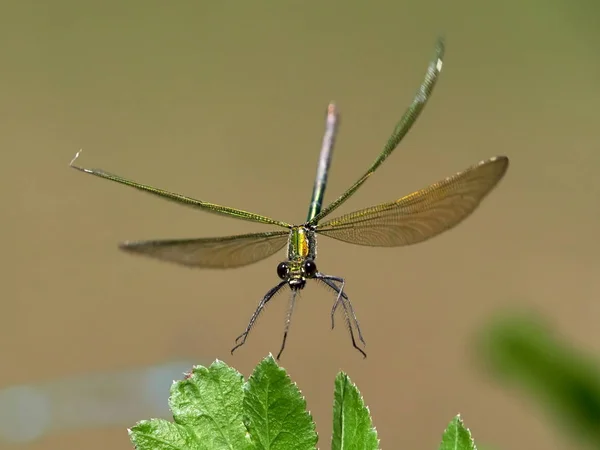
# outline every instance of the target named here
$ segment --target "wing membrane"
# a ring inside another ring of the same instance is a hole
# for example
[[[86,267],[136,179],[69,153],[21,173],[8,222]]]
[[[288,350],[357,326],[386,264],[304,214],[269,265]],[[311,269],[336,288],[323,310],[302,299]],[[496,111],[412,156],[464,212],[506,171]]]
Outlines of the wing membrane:
[[[427,240],[457,225],[474,211],[486,195],[496,186],[507,170],[509,162],[507,157],[496,157],[477,164],[460,173],[392,202],[382,204],[351,213],[326,222],[317,227],[317,233],[342,241],[360,245],[389,247],[410,245]]]
[[[192,267],[207,268],[234,268],[248,265],[266,258],[272,255],[286,245],[288,237],[288,231],[267,232],[212,238],[186,239],[160,240],[125,242],[119,246],[122,250]]]
[[[71,167],[85,173],[89,174],[115,182],[152,194],[177,203],[196,208],[209,212],[248,221],[279,226],[286,228],[291,228],[290,224],[272,219],[268,217],[234,208],[219,205],[187,197],[182,195],[132,181],[100,169],[90,169],[78,166],[74,164],[81,151],[75,155],[70,164]]]
[[[396,126],[392,134],[388,140],[381,153],[363,175],[346,191],[309,221],[309,224],[315,225],[322,219],[343,204],[377,169],[391,154],[411,128],[419,116],[432,93],[442,68],[445,46],[443,38],[439,38],[437,42],[434,57],[430,62],[423,81],[412,102]]]

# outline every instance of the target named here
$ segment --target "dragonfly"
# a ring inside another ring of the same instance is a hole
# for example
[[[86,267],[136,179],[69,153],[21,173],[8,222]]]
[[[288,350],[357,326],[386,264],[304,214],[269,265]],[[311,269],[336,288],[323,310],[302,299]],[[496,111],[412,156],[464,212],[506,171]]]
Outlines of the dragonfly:
[[[365,343],[358,319],[345,289],[346,281],[344,277],[325,274],[316,267],[317,237],[324,236],[355,245],[375,247],[400,247],[424,242],[456,226],[475,211],[481,202],[500,181],[508,169],[509,161],[505,156],[492,157],[420,190],[391,201],[325,220],[333,212],[349,199],[371,176],[391,154],[411,128],[421,113],[432,93],[442,68],[445,49],[444,38],[438,38],[433,59],[429,62],[424,78],[412,102],[401,118],[380,154],[359,179],[329,205],[322,207],[334,145],[339,123],[339,114],[335,105],[330,103],[327,110],[325,130],[306,222],[296,225],[259,214],[196,199],[133,181],[102,170],[85,168],[75,164],[81,149],[69,164],[74,169],[155,195],[164,199],[214,214],[272,226],[275,230],[229,236],[180,239],[125,241],[118,246],[124,251],[190,267],[219,269],[238,268],[266,259],[287,246],[286,259],[277,265],[276,272],[280,281],[263,296],[251,317],[245,330],[236,339],[231,354],[245,343],[259,316],[273,298],[287,287],[290,292],[282,343],[277,357],[278,361],[284,350],[298,293],[305,287],[307,280],[315,280],[336,296],[331,311],[331,328],[335,326],[334,315],[340,308],[354,348],[366,358]]]

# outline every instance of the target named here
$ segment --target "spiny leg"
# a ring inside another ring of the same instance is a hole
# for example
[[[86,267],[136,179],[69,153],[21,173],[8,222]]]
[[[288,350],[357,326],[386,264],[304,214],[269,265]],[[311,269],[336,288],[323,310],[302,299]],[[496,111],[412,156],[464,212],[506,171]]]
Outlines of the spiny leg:
[[[337,297],[332,310],[332,318],[338,304],[341,303],[344,310],[347,325],[350,335],[353,347],[356,349],[366,358],[366,354],[357,344],[354,335],[352,324],[353,321],[358,333],[360,341],[365,345],[366,344],[363,338],[359,323],[353,309],[350,301],[346,294],[343,291],[345,283],[343,278],[319,274],[314,278],[321,281],[337,293]],[[336,284],[332,282],[335,281],[339,282],[342,284],[339,289]],[[333,317],[332,319],[332,326],[333,324]]]
[[[365,359],[367,357],[366,352],[359,347],[356,342],[351,321],[351,317],[353,317],[359,336],[359,338],[364,345],[366,345],[363,339],[358,322],[355,317],[352,316],[353,313],[349,311],[349,303],[343,300],[341,303],[344,310],[344,314],[346,321],[347,326],[350,334],[353,347],[359,351]]]
[[[281,288],[287,284],[287,281],[282,281],[277,285],[267,292],[261,301],[260,301],[258,306],[251,318],[245,331],[235,339],[236,345],[231,349],[231,354],[245,343],[249,333],[254,325],[258,317],[266,305]]]
[[[332,281],[328,279],[322,279],[322,281],[328,286],[335,292],[337,296],[331,311],[331,328],[334,329],[335,323],[334,324],[335,318],[335,313],[339,305],[340,301],[349,299],[343,289],[344,285],[342,285],[342,289],[338,288],[338,286]]]
[[[358,333],[360,341],[366,346],[366,343],[363,338],[359,322],[348,297],[344,291],[345,283],[344,279],[337,277],[327,276],[327,279],[321,279],[324,283],[328,285],[338,296],[335,301],[331,312],[332,330],[334,327],[334,319],[336,310],[340,303],[346,304],[350,312]],[[332,282],[335,281],[342,283],[341,288],[338,288],[336,284]]]
[[[341,291],[333,281],[326,279],[318,279],[321,281],[328,287],[334,291],[337,296],[331,311],[331,318],[332,330],[335,325],[334,321],[335,313],[340,302],[340,296],[345,301],[349,301],[348,297],[345,292]],[[352,309],[353,319],[357,324],[357,329],[359,336],[361,342],[366,345],[361,332],[356,316]]]
[[[279,352],[277,355],[276,359],[279,360],[282,353],[285,347],[286,342],[289,329],[291,322],[291,318],[295,304],[296,296],[298,292],[297,290],[292,290],[292,294],[290,298],[290,301],[286,317],[286,320],[284,332],[282,344]]]

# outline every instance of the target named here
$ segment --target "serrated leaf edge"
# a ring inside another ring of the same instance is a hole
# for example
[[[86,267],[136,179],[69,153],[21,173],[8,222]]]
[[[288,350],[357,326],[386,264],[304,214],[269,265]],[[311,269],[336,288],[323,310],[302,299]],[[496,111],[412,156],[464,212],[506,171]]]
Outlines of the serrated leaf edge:
[[[373,423],[373,419],[369,407],[364,400],[364,398],[360,390],[356,384],[351,379],[348,374],[344,371],[340,371],[336,377],[335,376],[334,383],[336,378],[341,375],[344,379],[344,382],[350,384],[357,392],[360,399],[362,405],[367,411],[370,423],[371,430],[375,432],[377,442],[377,446],[379,450],[381,450],[380,439],[376,428]],[[335,393],[333,403],[335,408]],[[333,439],[333,433],[332,436]]]
[[[465,429],[467,431],[469,438],[470,441],[474,450],[477,450],[477,446],[475,442],[472,434],[470,428],[466,427],[462,418],[461,413],[457,413],[457,414],[452,420],[444,432],[446,431],[455,419],[457,420],[461,427]]]
[[[302,402],[302,406],[312,425],[312,430],[317,438],[317,444],[319,441],[319,434],[317,433],[316,424],[313,416],[310,410],[308,410],[306,398],[297,383],[298,382],[293,381],[287,370],[278,364],[277,360],[274,358],[271,352],[267,356],[260,360],[243,384],[243,389],[245,393],[248,391],[250,384],[250,380],[254,378],[255,373],[258,367],[267,362],[272,362],[278,371],[283,372],[285,378],[290,382],[293,387],[295,387],[300,396]]]

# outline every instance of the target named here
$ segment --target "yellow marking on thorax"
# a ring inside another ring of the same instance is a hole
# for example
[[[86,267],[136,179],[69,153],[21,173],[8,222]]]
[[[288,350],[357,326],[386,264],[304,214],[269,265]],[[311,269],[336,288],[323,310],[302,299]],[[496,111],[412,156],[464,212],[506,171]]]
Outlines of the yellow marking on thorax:
[[[302,258],[304,258],[308,256],[309,252],[309,244],[304,230],[299,228],[297,236],[298,239],[297,242],[297,246],[299,254]]]

